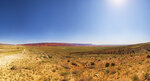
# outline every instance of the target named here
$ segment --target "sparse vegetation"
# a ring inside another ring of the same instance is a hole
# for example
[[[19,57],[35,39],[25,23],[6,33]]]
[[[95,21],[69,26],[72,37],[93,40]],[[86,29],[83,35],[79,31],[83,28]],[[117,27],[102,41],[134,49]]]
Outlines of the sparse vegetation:
[[[16,81],[27,81],[25,80],[32,81],[117,81],[115,80],[122,81],[120,80],[129,81],[147,81],[150,79],[149,75],[150,71],[150,65],[149,67],[150,58],[149,53],[145,53],[125,54],[113,54],[115,53],[109,54],[111,53],[105,54],[99,54],[95,52],[98,52],[96,51],[113,48],[111,47],[92,47],[80,46],[74,47],[68,46],[70,47],[61,46],[63,47],[39,46],[25,46],[27,47],[19,46],[12,46],[7,47],[0,47],[3,49],[8,49],[4,51],[0,50],[4,52],[0,53],[0,58],[11,55],[19,54],[21,56],[18,58],[16,58],[9,63],[8,66],[1,66],[0,71],[0,81],[11,81],[9,80]],[[21,52],[24,50],[25,48],[25,52]],[[0,63],[2,63],[1,59]],[[134,48],[134,46],[131,47]]]
[[[79,66],[75,63],[72,63],[73,66]]]
[[[62,71],[61,76],[66,76],[70,74],[69,72],[63,72]]]
[[[144,76],[145,79],[149,79],[150,78],[148,73],[145,73]]]
[[[69,62],[70,62],[70,60],[66,61]]]
[[[56,72],[55,68],[54,70],[53,68],[52,72]]]
[[[106,73],[109,73],[111,71],[107,70],[106,69]]]
[[[18,69],[15,67],[17,66],[13,66],[9,69],[14,70]]]
[[[96,64],[93,62],[91,62],[92,67],[94,65]]]
[[[111,66],[115,66],[115,63],[111,63]]]
[[[147,58],[150,58],[150,55],[147,55]]]
[[[134,75],[133,77],[133,81],[140,81],[137,75]]]
[[[105,67],[109,67],[109,63],[106,63]]]
[[[63,81],[70,81],[67,79],[62,79],[64,80],[60,80]]]

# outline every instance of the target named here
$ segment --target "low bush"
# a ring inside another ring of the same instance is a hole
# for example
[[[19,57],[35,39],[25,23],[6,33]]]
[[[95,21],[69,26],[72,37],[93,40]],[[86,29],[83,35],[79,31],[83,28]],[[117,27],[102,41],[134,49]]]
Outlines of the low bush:
[[[150,55],[147,55],[147,58],[150,58]]]
[[[107,70],[106,69],[106,73],[109,73],[111,71]]]
[[[54,70],[53,68],[52,72],[56,72],[55,68]]]
[[[9,69],[14,70],[18,69],[14,66],[13,66]]]
[[[72,74],[78,74],[80,72],[76,71],[73,71]]]
[[[64,80],[60,80],[63,81],[70,81],[67,79],[62,79]]]
[[[66,69],[70,69],[71,68],[67,66],[63,67]]]
[[[115,66],[115,63],[111,63],[111,66]]]
[[[72,63],[72,65],[77,66],[79,66],[75,63]]]
[[[134,75],[133,77],[133,81],[140,81],[137,75]]]
[[[63,72],[62,71],[61,76],[66,76],[70,74],[69,72]]]
[[[93,62],[91,62],[91,65],[95,65],[95,63]]]
[[[106,62],[105,67],[109,67],[109,63],[107,63]]]
[[[147,73],[145,73],[144,76],[145,79],[149,79],[149,74]]]
[[[32,69],[28,67],[24,67],[24,69],[29,70],[30,70]]]
[[[69,62],[70,62],[70,60],[66,61]]]

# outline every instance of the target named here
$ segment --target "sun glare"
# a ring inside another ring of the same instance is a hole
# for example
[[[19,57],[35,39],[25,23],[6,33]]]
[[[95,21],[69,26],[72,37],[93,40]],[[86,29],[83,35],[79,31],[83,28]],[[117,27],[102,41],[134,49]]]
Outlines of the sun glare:
[[[127,2],[127,0],[108,0],[111,5],[116,6],[124,6]]]

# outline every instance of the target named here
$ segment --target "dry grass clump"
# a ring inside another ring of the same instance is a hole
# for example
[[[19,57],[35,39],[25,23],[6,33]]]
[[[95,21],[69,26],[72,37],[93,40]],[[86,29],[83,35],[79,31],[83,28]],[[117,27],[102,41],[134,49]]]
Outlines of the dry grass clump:
[[[59,75],[64,76],[66,76],[70,74],[70,72],[63,72]]]
[[[137,75],[134,75],[133,77],[133,81],[140,81]]]

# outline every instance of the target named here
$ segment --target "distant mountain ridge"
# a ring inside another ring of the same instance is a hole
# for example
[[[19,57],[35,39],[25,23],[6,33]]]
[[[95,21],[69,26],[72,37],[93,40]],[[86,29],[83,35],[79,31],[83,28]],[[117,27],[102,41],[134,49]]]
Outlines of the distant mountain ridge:
[[[18,45],[29,46],[91,46],[93,44],[85,44],[71,43],[30,43],[26,44],[20,44]]]
[[[91,51],[79,52],[73,52],[70,54],[79,54],[77,53],[82,54],[128,54],[143,53],[150,53],[150,43],[142,43],[140,44],[136,44],[124,46],[120,46],[108,48],[100,50]]]

